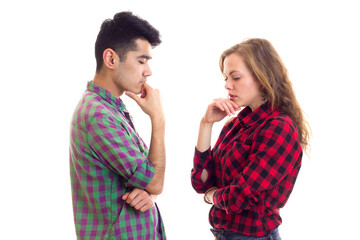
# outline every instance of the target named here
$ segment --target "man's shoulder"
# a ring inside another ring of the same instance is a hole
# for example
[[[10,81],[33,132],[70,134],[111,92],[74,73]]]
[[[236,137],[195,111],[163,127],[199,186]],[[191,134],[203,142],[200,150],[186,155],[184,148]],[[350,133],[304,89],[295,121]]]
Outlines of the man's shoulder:
[[[74,118],[82,118],[82,120],[89,120],[98,117],[110,116],[114,116],[114,107],[105,101],[102,97],[95,93],[90,91],[85,91],[78,104],[74,113]]]

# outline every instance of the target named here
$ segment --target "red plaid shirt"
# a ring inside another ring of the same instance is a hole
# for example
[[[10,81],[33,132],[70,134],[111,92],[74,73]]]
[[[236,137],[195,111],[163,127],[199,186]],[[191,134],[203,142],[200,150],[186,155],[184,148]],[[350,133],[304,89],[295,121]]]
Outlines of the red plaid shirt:
[[[214,195],[214,204],[210,211],[209,218],[210,223],[214,228],[233,231],[249,236],[262,237],[269,234],[281,224],[281,218],[278,210],[285,205],[291,193],[301,166],[302,152],[295,124],[287,115],[271,108],[270,104],[264,104],[253,112],[249,107],[244,109],[233,119],[225,124],[214,147],[202,153],[195,149],[194,164],[191,175],[193,188],[199,193],[203,193],[211,187],[215,186],[219,188]],[[203,169],[207,170],[209,174],[207,181],[203,183],[200,177]]]

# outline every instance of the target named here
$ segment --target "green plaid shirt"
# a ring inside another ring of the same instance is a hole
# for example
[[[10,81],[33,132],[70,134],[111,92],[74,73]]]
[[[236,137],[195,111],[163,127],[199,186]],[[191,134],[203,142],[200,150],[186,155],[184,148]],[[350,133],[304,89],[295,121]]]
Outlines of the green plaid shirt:
[[[166,239],[163,223],[157,205],[143,213],[136,210],[121,199],[124,194],[136,187],[143,189],[151,182],[154,172],[154,166],[147,160],[148,148],[134,128],[131,117],[127,111],[123,102],[101,87],[89,81],[87,89],[80,100],[74,113],[71,125],[70,154],[70,170],[74,218],[76,231],[78,239]]]

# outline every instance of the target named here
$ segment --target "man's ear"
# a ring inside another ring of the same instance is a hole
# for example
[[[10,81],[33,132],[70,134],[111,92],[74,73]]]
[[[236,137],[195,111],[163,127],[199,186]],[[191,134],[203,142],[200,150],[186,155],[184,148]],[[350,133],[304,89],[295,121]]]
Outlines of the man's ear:
[[[110,69],[114,69],[116,66],[119,59],[118,55],[112,50],[112,49],[108,48],[104,50],[103,54],[103,58],[104,66],[105,66]]]

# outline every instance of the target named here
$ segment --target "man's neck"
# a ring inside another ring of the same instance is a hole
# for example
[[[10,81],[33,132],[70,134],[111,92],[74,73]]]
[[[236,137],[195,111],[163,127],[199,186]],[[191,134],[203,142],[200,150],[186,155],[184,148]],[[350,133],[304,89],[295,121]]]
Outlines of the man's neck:
[[[105,89],[115,96],[117,98],[118,98],[125,92],[120,90],[119,90],[117,86],[115,85],[110,76],[108,76],[105,74],[100,73],[96,73],[93,80],[93,83]]]

